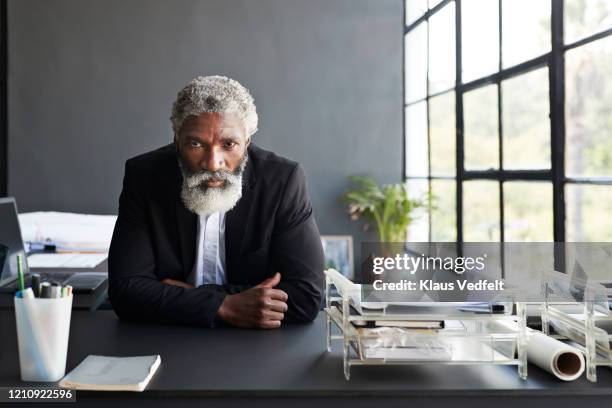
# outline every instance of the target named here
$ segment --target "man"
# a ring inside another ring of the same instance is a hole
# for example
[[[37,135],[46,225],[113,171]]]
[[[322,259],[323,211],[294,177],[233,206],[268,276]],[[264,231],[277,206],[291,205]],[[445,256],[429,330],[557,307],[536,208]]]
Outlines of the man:
[[[212,327],[222,322],[239,327],[256,328],[278,328],[285,322],[312,321],[318,313],[322,296],[324,259],[318,230],[307,193],[304,173],[298,164],[255,146],[250,139],[257,129],[258,118],[252,96],[237,81],[221,76],[197,77],[180,91],[173,106],[171,119],[174,133],[174,143],[126,161],[123,189],[119,201],[119,213],[109,252],[109,298],[119,318],[143,321],[159,321]]]

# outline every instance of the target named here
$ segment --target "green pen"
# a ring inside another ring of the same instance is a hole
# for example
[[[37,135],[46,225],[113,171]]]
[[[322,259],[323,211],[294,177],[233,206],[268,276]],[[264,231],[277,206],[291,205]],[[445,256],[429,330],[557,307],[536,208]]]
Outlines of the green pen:
[[[18,254],[17,257],[18,281],[19,279],[19,290],[21,291],[25,290],[25,282],[23,270],[23,259],[22,254]]]

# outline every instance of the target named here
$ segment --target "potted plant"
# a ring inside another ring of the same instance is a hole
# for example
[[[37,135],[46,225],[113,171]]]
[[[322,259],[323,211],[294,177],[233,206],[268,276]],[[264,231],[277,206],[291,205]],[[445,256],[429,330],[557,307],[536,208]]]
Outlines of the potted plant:
[[[409,197],[405,183],[378,185],[372,177],[364,176],[349,176],[349,190],[344,194],[343,198],[348,207],[348,212],[352,220],[357,220],[363,217],[367,221],[363,229],[367,229],[372,221],[375,225],[380,243],[403,242],[407,241],[407,233],[408,227],[418,216],[415,211],[422,208],[427,208],[431,206],[432,197],[428,195],[420,199],[414,199]]]
[[[380,256],[388,256],[398,250],[398,245],[402,248],[407,240],[408,226],[419,216],[415,213],[418,209],[431,208],[432,197],[429,193],[422,198],[414,199],[409,197],[406,185],[402,183],[378,185],[372,177],[364,176],[349,176],[349,189],[343,194],[343,201],[348,205],[348,212],[352,220],[365,219],[364,229],[368,229],[373,222],[378,234],[380,248],[376,249],[370,246],[366,251],[372,251],[367,255],[362,253],[361,274],[361,280],[365,283],[371,283],[375,278],[372,272],[372,263],[376,252]]]

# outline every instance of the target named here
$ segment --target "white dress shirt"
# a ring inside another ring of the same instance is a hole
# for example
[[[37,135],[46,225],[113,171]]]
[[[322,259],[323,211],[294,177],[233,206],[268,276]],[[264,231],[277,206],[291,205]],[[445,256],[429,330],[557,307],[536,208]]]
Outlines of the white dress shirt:
[[[225,213],[217,213],[202,215],[198,215],[198,233],[196,257],[193,270],[188,281],[196,287],[205,284],[216,284],[221,285],[226,283],[225,268],[225,243],[224,239],[225,231]]]

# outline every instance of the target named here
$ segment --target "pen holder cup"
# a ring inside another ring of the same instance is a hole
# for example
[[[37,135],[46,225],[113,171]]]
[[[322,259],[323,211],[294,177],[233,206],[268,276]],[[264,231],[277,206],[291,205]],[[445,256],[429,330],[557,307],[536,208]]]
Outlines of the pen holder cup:
[[[65,374],[71,312],[73,295],[61,298],[14,298],[21,377],[21,381],[40,382],[55,382],[60,380]]]

